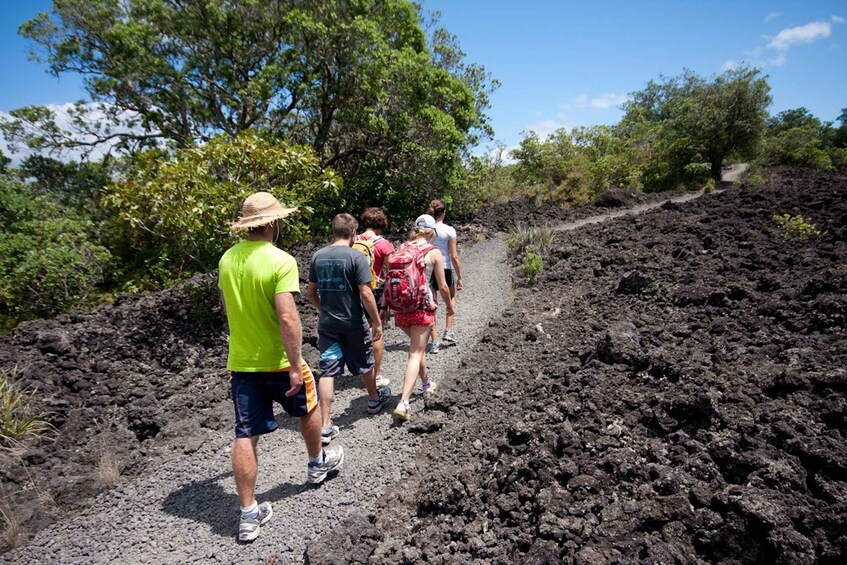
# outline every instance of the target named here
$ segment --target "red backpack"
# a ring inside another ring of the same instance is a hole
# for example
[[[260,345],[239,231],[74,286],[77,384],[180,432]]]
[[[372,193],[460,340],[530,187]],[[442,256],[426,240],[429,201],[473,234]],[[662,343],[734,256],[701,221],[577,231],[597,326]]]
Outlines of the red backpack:
[[[403,242],[398,248],[388,259],[386,280],[383,298],[384,305],[397,312],[414,312],[422,308],[435,311],[436,305],[431,299],[426,278],[425,255],[435,247],[431,245],[418,246]]]

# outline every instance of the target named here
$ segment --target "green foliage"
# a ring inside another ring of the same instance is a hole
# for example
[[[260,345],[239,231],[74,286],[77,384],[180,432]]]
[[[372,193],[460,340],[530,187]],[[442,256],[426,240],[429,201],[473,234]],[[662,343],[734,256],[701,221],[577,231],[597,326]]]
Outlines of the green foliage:
[[[785,240],[796,239],[806,239],[812,237],[822,237],[826,235],[826,232],[821,232],[816,226],[801,215],[796,215],[785,214],[781,215],[774,215],[773,220],[783,229],[783,237]]]
[[[774,127],[772,133],[765,139],[762,162],[769,165],[779,164],[812,166],[817,168],[832,169],[832,160],[824,147],[824,143],[821,134],[820,122],[791,127]]]
[[[16,172],[19,177],[27,181],[34,192],[51,196],[62,205],[95,214],[97,213],[102,189],[111,182],[111,171],[106,164],[98,162],[64,162],[40,155],[32,155],[23,160]]]
[[[591,197],[590,161],[575,144],[571,136],[562,128],[552,134],[545,140],[541,140],[535,132],[530,132],[521,142],[519,148],[513,151],[513,155],[518,161],[513,172],[516,181],[526,186],[527,195],[538,201],[557,205],[586,203]]]
[[[552,244],[555,237],[555,231],[551,226],[529,227],[519,225],[516,229],[505,235],[504,242],[510,255],[517,255],[521,254],[530,247],[532,247],[542,253],[547,251]]]
[[[710,178],[709,178],[704,185],[703,190],[704,194],[708,194],[714,191],[715,187],[715,183],[714,179]]]
[[[232,140],[246,130],[259,131],[275,138],[314,147],[321,165],[331,167],[345,179],[346,191],[332,204],[337,210],[379,205],[398,220],[411,216],[435,195],[458,194],[466,186],[461,158],[469,147],[493,135],[485,112],[496,83],[481,66],[467,63],[455,37],[432,21],[424,31],[419,5],[408,0],[326,0],[318,3],[295,0],[215,0],[180,2],[165,0],[56,0],[52,13],[42,13],[21,26],[20,33],[35,42],[54,75],[81,74],[92,102],[72,107],[71,129],[82,135],[68,136],[50,109],[41,107],[18,108],[1,127],[9,140],[18,145],[42,148],[93,147],[102,142],[118,143],[116,151],[136,152],[164,141],[167,147],[189,148],[221,134]]]
[[[503,165],[505,146],[499,146],[496,151],[480,156],[472,156],[468,158],[462,180],[461,189],[453,191],[449,195],[451,199],[450,213],[452,218],[467,218],[481,206],[506,202],[519,195],[520,190],[513,176],[514,165]]]
[[[531,245],[526,248],[523,259],[522,266],[522,271],[529,284],[534,284],[543,270],[543,260],[538,250],[534,245]]]
[[[50,426],[46,421],[44,412],[37,407],[36,390],[27,391],[20,385],[17,366],[12,369],[0,371],[0,446],[6,448],[18,446],[28,438],[36,437],[50,430]]]
[[[831,122],[822,122],[803,107],[781,112],[768,121],[768,135],[765,139],[761,162],[768,165],[794,165],[807,166],[823,169],[830,169],[847,163],[847,122],[844,111],[838,119],[842,126],[835,128]]]
[[[95,226],[92,221],[71,210],[64,209],[46,197],[35,194],[20,182],[0,176],[0,218],[5,228],[0,234],[0,326],[9,326],[21,320],[49,316],[86,305],[95,298],[110,266],[112,258],[108,250],[97,242]]]
[[[0,150],[0,174],[5,174],[7,170],[8,165],[11,163],[11,159],[4,154],[2,150]]]
[[[704,181],[703,163],[709,163],[709,176],[719,181],[723,162],[730,155],[740,158],[750,158],[757,154],[765,128],[766,107],[770,104],[769,85],[756,68],[730,70],[710,81],[689,72],[679,77],[665,79],[659,83],[651,81],[644,90],[634,93],[631,100],[624,105],[625,114],[621,130],[625,136],[636,136],[632,141],[643,148],[648,156],[643,177],[643,185],[651,190],[672,188],[681,184],[697,186]]]
[[[220,136],[201,146],[179,150],[170,160],[158,152],[148,152],[138,156],[125,178],[105,188],[104,204],[117,214],[118,224],[115,229],[128,246],[120,253],[127,259],[132,258],[146,270],[156,267],[176,278],[198,269],[208,272],[215,267],[221,254],[237,237],[229,227],[245,198],[256,191],[272,192],[285,207],[300,207],[300,212],[286,218],[285,242],[290,242],[308,238],[309,226],[325,231],[340,193],[340,178],[330,170],[323,170],[313,150],[308,147],[268,141],[251,132],[244,132],[232,141]]]

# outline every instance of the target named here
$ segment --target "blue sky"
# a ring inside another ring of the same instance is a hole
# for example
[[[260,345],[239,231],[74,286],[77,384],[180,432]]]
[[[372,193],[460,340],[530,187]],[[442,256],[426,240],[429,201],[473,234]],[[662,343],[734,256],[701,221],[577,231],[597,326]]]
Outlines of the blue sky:
[[[483,64],[503,85],[493,94],[490,112],[497,140],[514,147],[521,139],[521,132],[533,129],[544,135],[557,127],[614,123],[622,116],[617,106],[630,92],[641,89],[650,79],[678,75],[686,68],[707,76],[744,62],[760,66],[769,77],[773,98],[772,113],[803,105],[824,120],[834,120],[847,101],[847,1],[776,2],[752,1],[671,2],[515,0],[424,0],[424,10],[441,10],[443,24],[458,36],[469,61]],[[0,86],[0,113],[27,104],[62,104],[84,98],[81,81],[72,75],[57,79],[45,73],[45,67],[27,60],[28,44],[17,35],[17,25],[51,5],[50,0],[0,0]]]

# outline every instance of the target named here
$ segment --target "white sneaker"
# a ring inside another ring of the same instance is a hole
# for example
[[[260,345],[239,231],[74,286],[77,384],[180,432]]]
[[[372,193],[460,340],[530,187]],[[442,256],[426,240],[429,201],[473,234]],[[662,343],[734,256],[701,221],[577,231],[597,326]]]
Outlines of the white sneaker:
[[[340,470],[344,459],[344,452],[342,446],[338,445],[323,449],[323,461],[320,463],[317,462],[308,464],[308,482],[312,484],[320,484],[326,479],[329,473]]]
[[[260,532],[260,527],[269,521],[273,515],[271,504],[268,502],[264,502],[258,505],[258,516],[254,518],[248,517],[242,514],[239,524],[238,540],[244,542],[256,540]]]
[[[388,387],[390,384],[390,380],[386,378],[381,374],[376,377],[376,386],[379,388]]]

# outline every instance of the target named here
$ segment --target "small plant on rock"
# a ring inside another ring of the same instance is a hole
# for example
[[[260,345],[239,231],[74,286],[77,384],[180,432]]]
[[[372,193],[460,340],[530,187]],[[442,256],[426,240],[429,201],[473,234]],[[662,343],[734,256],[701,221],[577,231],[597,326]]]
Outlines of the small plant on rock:
[[[518,255],[522,253],[531,246],[535,247],[537,253],[542,253],[551,247],[555,235],[555,231],[551,226],[533,227],[528,227],[519,225],[516,229],[505,236],[504,241],[510,255]]]
[[[526,249],[523,260],[522,269],[524,275],[530,284],[534,284],[538,278],[543,269],[543,260],[538,250],[534,245],[530,245]]]
[[[704,194],[708,194],[714,191],[715,187],[715,183],[714,179],[709,178],[706,182],[703,188],[703,190]]]
[[[27,391],[22,388],[18,381],[18,367],[8,370],[0,371],[0,446],[7,448],[18,445],[25,439],[29,437],[36,437],[50,429],[50,424],[43,418],[44,414],[36,408],[35,395],[37,390]]]
[[[824,237],[828,232],[821,232],[816,226],[801,215],[796,215],[784,214],[782,215],[774,215],[773,220],[783,229],[783,238],[787,240],[800,238],[805,239],[811,237]]]

